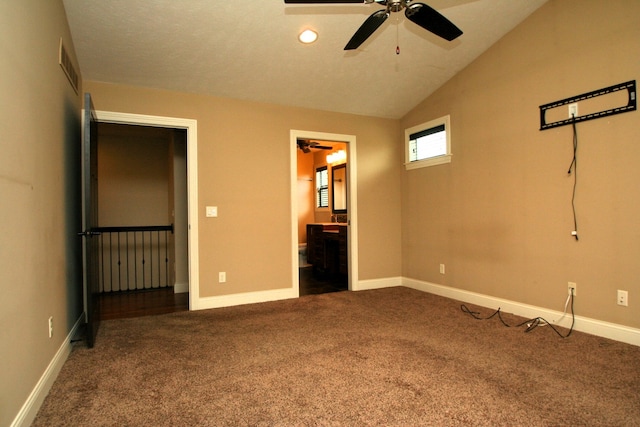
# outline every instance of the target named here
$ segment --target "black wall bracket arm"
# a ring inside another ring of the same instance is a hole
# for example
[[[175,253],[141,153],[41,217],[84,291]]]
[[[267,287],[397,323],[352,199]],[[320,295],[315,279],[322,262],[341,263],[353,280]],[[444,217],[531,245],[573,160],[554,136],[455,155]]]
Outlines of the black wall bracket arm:
[[[589,120],[637,110],[636,89],[636,80],[626,82],[561,100],[546,104],[540,106],[540,130],[543,130]],[[571,104],[627,89],[628,95],[627,105],[612,108],[608,108],[604,110],[549,123],[546,122],[546,111],[566,105]]]

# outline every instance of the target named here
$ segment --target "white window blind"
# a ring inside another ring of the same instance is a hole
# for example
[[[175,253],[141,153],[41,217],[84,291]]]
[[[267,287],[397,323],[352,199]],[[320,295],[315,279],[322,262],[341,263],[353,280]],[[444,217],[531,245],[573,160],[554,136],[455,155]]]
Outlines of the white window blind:
[[[316,169],[316,207],[321,208],[329,208],[328,180],[328,174],[327,167],[325,166],[320,168]]]
[[[411,134],[409,139],[410,149],[410,156],[409,161],[415,161],[447,154],[447,142],[445,126],[444,124],[415,133]]]
[[[445,116],[405,130],[406,169],[412,169],[451,162],[450,122],[449,116]]]

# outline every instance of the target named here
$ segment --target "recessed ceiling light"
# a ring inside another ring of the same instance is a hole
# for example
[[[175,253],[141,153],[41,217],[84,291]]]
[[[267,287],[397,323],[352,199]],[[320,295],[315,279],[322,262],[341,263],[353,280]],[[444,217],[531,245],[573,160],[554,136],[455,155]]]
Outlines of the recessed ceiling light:
[[[308,44],[312,43],[317,40],[318,35],[315,31],[308,29],[300,33],[298,37],[299,41],[303,43]]]

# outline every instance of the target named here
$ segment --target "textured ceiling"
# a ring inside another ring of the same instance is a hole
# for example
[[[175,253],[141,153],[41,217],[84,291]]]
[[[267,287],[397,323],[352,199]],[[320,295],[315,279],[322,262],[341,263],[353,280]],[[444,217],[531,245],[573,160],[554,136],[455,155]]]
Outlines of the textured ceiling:
[[[188,92],[386,118],[400,118],[472,61],[544,3],[547,0],[429,0],[425,1],[458,26],[465,34],[452,42],[442,40],[407,20],[402,13],[395,13],[356,51],[343,51],[346,42],[368,16],[382,7],[377,5],[332,4],[318,5],[285,5],[283,0],[63,0],[67,14],[83,79]],[[297,34],[306,28],[311,28],[319,32],[319,39],[313,45],[304,45],[297,41]],[[395,53],[399,43],[400,55]]]

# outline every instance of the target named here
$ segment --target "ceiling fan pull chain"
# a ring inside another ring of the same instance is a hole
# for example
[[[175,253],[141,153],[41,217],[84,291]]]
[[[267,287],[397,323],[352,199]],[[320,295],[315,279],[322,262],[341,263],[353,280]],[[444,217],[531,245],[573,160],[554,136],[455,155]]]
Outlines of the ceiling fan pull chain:
[[[396,55],[398,55],[400,54],[399,37],[399,29],[398,31],[399,23],[399,18],[400,17],[396,16],[396,39],[397,43],[396,50]]]

